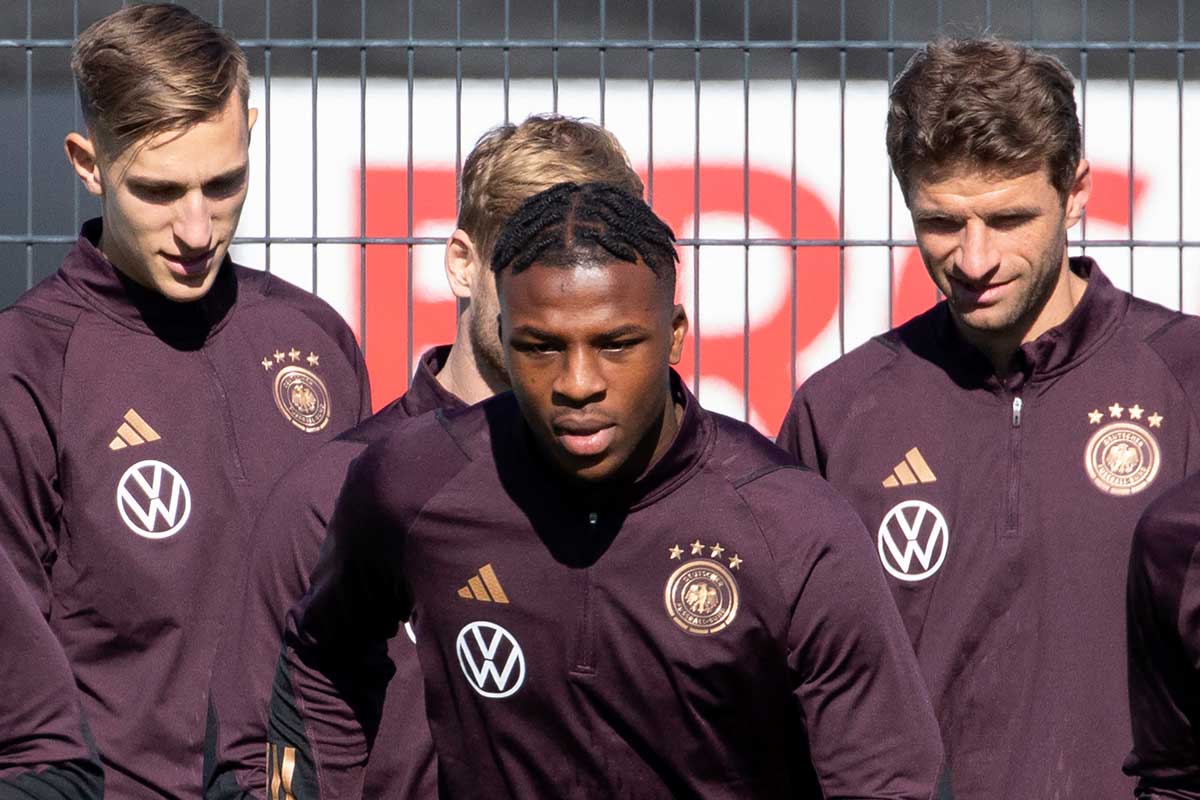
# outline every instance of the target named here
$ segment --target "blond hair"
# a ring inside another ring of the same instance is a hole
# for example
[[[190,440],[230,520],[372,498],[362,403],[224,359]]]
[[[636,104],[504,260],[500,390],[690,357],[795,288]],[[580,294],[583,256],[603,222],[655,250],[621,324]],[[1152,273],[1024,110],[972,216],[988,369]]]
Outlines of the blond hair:
[[[185,129],[222,111],[234,91],[239,92],[245,113],[249,94],[249,79],[246,58],[237,43],[225,32],[178,5],[166,2],[129,5],[96,22],[81,34],[73,46],[71,64],[79,95],[83,116],[91,135],[100,140],[109,156],[116,157],[132,145],[164,132]]]
[[[559,183],[568,182],[580,183],[599,182],[612,184],[640,198],[643,193],[642,181],[633,169],[623,148],[611,133],[599,126],[579,119],[555,114],[532,115],[519,125],[505,124],[491,129],[481,137],[464,163],[460,187],[460,208],[457,225],[471,237],[482,263],[487,264],[504,223],[526,199]]]

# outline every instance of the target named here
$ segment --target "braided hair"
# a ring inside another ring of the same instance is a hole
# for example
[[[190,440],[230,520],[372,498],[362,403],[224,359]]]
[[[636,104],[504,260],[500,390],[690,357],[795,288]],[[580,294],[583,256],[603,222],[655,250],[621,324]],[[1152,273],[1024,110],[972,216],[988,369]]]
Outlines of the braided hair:
[[[674,232],[642,200],[611,184],[594,182],[581,184],[564,182],[529,197],[506,222],[493,250],[491,268],[497,273],[510,266],[514,274],[536,263],[555,266],[569,266],[586,254],[607,255],[626,262],[636,263],[640,257],[659,279],[667,281],[673,297],[676,256]]]

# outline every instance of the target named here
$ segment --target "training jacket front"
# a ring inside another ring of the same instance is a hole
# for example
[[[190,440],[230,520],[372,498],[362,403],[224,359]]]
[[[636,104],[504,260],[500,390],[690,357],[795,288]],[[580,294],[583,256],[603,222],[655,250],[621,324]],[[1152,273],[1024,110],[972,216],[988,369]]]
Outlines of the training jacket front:
[[[956,800],[1051,798],[1089,800],[1130,796],[1132,783],[1120,770],[1131,743],[1126,684],[1124,588],[1132,531],[1147,502],[1199,466],[1200,320],[1132,297],[1114,287],[1090,259],[1076,259],[1070,265],[1088,284],[1080,301],[1065,322],[1019,348],[1012,376],[1001,382],[983,356],[960,337],[945,303],[851,352],[807,381],[798,392],[780,433],[780,443],[826,477],[859,510],[917,653],[939,719]]]
[[[0,651],[0,800],[99,800],[103,795],[103,779],[100,764],[87,741],[79,698],[66,657],[4,550],[0,549],[0,631],[3,641]]]
[[[462,408],[464,403],[438,383],[437,377],[451,349],[446,345],[425,353],[407,392],[372,416],[328,442],[283,476],[269,495],[255,527],[253,556],[237,618],[228,626],[212,676],[206,759],[216,757],[213,765],[206,764],[206,797],[210,800],[268,796],[265,765],[271,757],[281,764],[284,753],[267,752],[267,710],[288,610],[305,594],[326,534],[326,528],[350,463],[373,442],[383,439],[409,419],[439,408]],[[370,798],[427,798],[436,797],[436,764],[424,706],[424,690],[410,625],[388,642],[388,654],[397,671],[387,688],[381,726],[366,769],[363,796]]]
[[[402,619],[413,616],[443,797],[676,798],[930,798],[942,759],[935,721],[906,637],[853,511],[824,483],[746,425],[703,411],[673,378],[683,416],[674,444],[640,480],[606,496],[569,487],[545,464],[511,393],[458,412],[427,414],[370,448],[351,467],[309,595],[291,614],[270,714],[270,736],[276,747],[289,748],[296,768],[283,772],[296,799],[353,797],[388,675],[384,645]]]
[[[67,653],[105,769],[107,793],[116,798],[195,797],[200,794],[205,712],[212,663],[220,632],[243,580],[251,524],[270,486],[288,466],[370,411],[365,368],[350,330],[326,303],[272,276],[225,262],[205,299],[181,305],[129,281],[97,250],[101,221],[89,222],[60,269],[0,314],[0,452],[0,482],[13,497],[0,513],[0,539]]]
[[[1200,475],[1193,476],[1155,501],[1144,514],[1136,529],[1129,569],[1128,594],[1129,686],[1133,736],[1133,747],[1124,769],[1138,779],[1136,796],[1148,800],[1200,800]]]

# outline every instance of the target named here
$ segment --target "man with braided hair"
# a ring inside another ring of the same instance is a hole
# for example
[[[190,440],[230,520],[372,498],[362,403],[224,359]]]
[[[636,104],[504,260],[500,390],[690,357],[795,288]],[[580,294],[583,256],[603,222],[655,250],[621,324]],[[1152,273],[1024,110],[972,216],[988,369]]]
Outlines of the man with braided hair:
[[[296,799],[357,797],[387,678],[385,643],[404,619],[414,621],[443,797],[931,798],[942,758],[936,724],[909,645],[853,511],[825,485],[748,426],[703,410],[669,366],[680,358],[688,321],[674,300],[675,254],[672,231],[640,200],[612,186],[563,184],[532,197],[510,218],[493,251],[505,359],[513,391],[464,410],[441,410],[372,445],[350,467],[308,595],[290,614],[269,714],[271,747],[292,753],[286,772]]]
[[[424,355],[408,391],[369,419],[334,439],[289,472],[275,487],[262,510],[252,538],[256,546],[239,618],[229,626],[212,680],[206,771],[206,797],[210,800],[271,797],[266,780],[267,761],[284,764],[288,751],[266,751],[266,714],[286,613],[307,590],[339,489],[351,461],[372,442],[386,437],[413,417],[440,408],[461,408],[508,388],[497,330],[497,299],[489,256],[504,222],[529,196],[564,180],[604,180],[640,196],[643,186],[617,139],[601,127],[579,119],[549,114],[495,127],[483,135],[463,164],[458,225],[446,244],[446,276],[461,306],[454,345],[435,348]],[[420,669],[409,626],[392,638],[387,647],[397,672],[387,687],[380,726],[365,773],[363,792],[366,797],[422,798],[436,796],[436,762],[426,719]],[[278,790],[288,788],[281,778]]]

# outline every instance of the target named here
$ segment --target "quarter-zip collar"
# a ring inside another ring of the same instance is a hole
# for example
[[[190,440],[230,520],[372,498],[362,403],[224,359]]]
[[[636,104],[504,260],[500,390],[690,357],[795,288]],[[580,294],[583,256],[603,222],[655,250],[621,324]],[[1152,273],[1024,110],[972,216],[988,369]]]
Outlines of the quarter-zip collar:
[[[430,349],[422,355],[408,390],[398,400],[409,417],[415,417],[437,409],[455,409],[467,407],[465,403],[457,396],[445,389],[436,378],[445,365],[451,349],[452,345],[442,345]]]
[[[1005,381],[996,376],[990,362],[981,352],[962,337],[945,301],[937,306],[933,323],[941,353],[937,361],[968,388],[981,387],[996,392],[1013,392],[1027,385],[1034,386],[1081,363],[1112,334],[1123,318],[1128,308],[1130,296],[1115,287],[1091,257],[1074,257],[1069,260],[1070,269],[1088,282],[1083,295],[1066,319],[1034,340],[1020,346],[1014,356],[1013,370]]]
[[[98,249],[103,221],[98,218],[85,222],[76,243],[64,260],[59,275],[91,305],[106,316],[129,329],[185,345],[190,344],[198,346],[215,334],[228,322],[238,294],[237,280],[231,259],[226,255],[211,289],[202,299],[186,303],[176,302],[131,280],[112,264]]]

